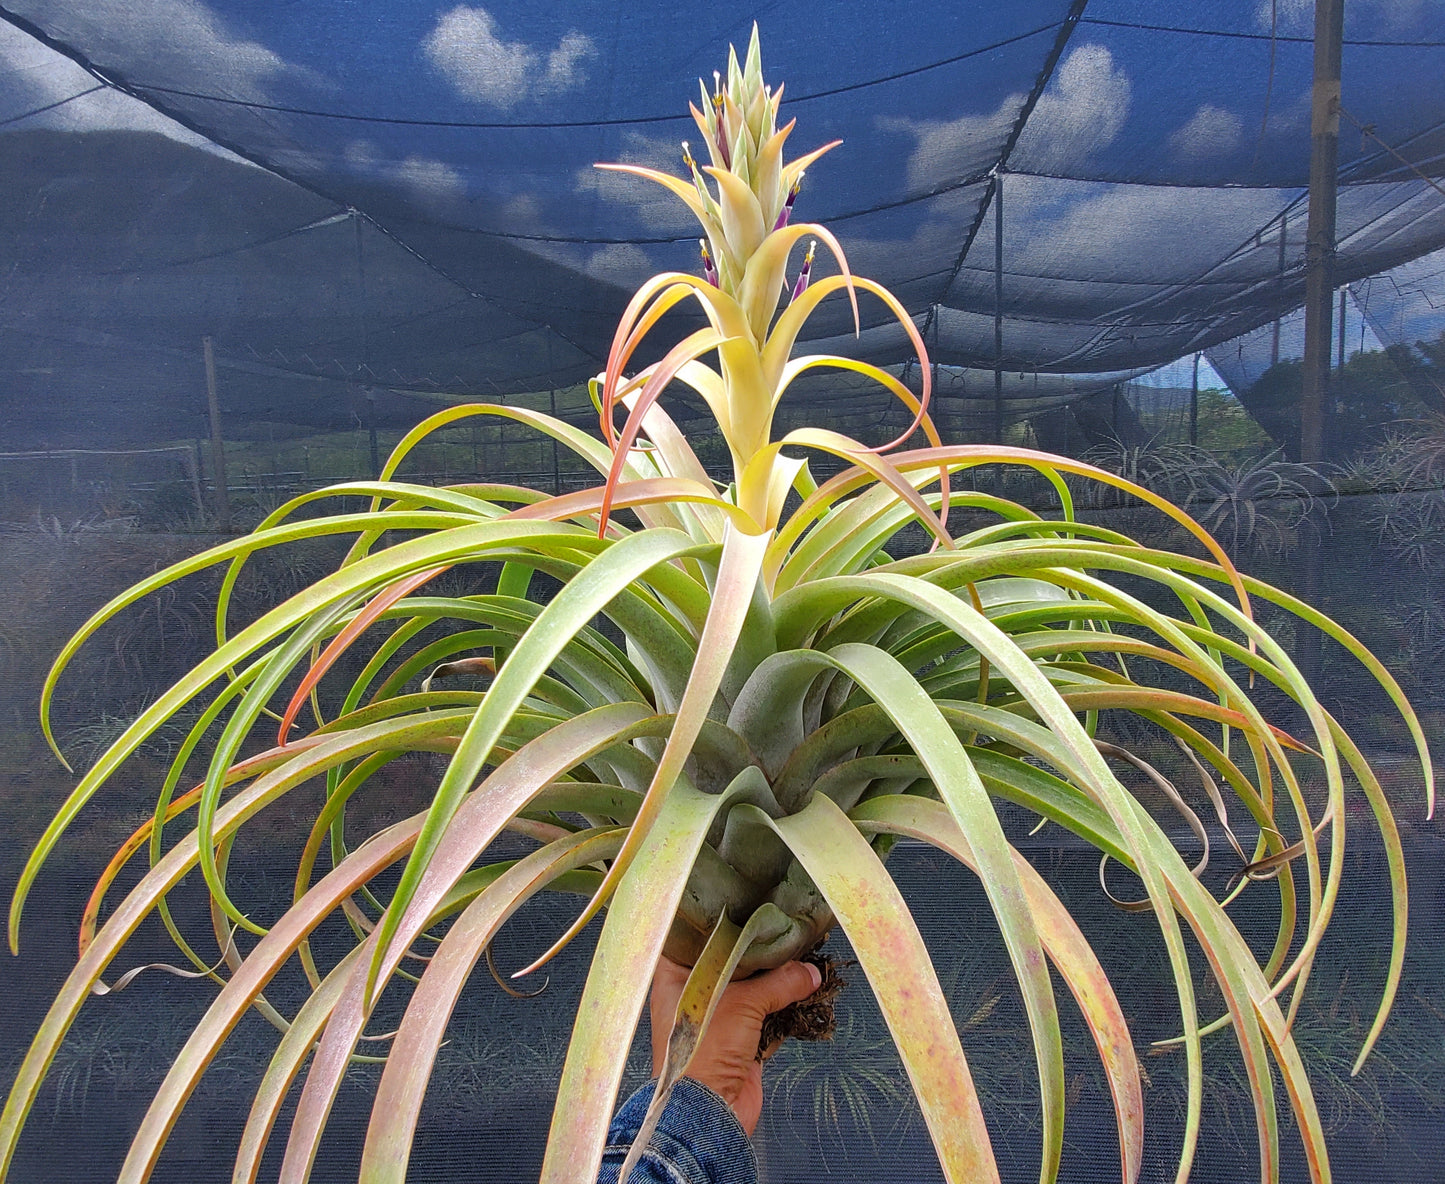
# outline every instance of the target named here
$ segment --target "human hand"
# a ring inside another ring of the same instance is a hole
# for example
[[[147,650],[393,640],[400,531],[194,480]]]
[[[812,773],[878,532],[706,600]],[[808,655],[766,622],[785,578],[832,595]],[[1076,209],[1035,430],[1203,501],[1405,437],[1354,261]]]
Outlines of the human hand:
[[[821,971],[811,964],[794,961],[744,980],[731,982],[725,989],[706,1032],[685,1074],[713,1090],[726,1101],[750,1137],[760,1119],[762,1104],[762,1064],[757,1058],[762,1024],[766,1016],[811,995],[822,983]],[[650,1004],[654,1075],[661,1071],[671,1029],[689,969],[661,957],[654,976]],[[780,1046],[780,1040],[763,1052],[764,1061]]]

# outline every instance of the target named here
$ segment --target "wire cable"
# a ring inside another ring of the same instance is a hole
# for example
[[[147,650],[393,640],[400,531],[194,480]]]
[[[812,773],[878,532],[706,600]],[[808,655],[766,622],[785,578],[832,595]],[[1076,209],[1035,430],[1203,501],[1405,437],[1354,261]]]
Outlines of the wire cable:
[[[8,126],[58,108],[104,89],[104,83],[91,87],[61,99],[10,117],[0,121],[0,127]]]
[[[565,121],[468,121],[368,115],[230,98],[186,89],[134,83],[137,89],[182,98],[267,112],[372,124],[480,130],[542,130],[636,125],[692,121],[688,114],[660,114]],[[900,71],[834,87],[799,94],[789,92],[788,101],[791,105],[869,89],[944,68],[1050,32],[1058,26],[1058,22],[1051,22],[991,43]]]

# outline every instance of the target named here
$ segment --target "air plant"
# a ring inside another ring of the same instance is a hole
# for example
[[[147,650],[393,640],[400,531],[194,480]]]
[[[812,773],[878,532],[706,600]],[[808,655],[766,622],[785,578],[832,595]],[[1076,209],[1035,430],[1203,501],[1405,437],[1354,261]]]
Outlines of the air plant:
[[[1330,481],[1314,467],[1284,460],[1275,452],[1245,463],[1225,463],[1198,448],[1188,448],[1176,479],[1188,489],[1183,502],[1208,530],[1225,540],[1232,556],[1247,548],[1259,553],[1282,553],[1292,548],[1301,526],[1309,521],[1317,496],[1332,492]]]
[[[912,1096],[887,1033],[867,1026],[852,1013],[844,1021],[835,1037],[818,1047],[790,1046],[780,1057],[781,1063],[770,1070],[769,1105],[776,1108],[775,1125],[793,1127],[796,1136],[810,1130],[840,1139],[848,1129],[864,1137],[876,1154],[879,1144],[878,1136],[892,1134],[906,1119]]]
[[[1187,510],[1236,557],[1245,552],[1280,555],[1294,547],[1300,527],[1309,520],[1318,496],[1333,492],[1332,483],[1316,468],[1282,459],[1276,451],[1244,462],[1226,462],[1204,449],[1186,444],[1151,443],[1131,446],[1116,443],[1091,450],[1087,457],[1105,469],[1169,498]],[[1134,501],[1118,489],[1085,486],[1087,503],[1096,508],[1127,506]]]
[[[157,911],[188,958],[223,984],[157,1091],[120,1174],[128,1184],[147,1179],[185,1102],[245,1012],[256,1007],[283,1032],[249,1111],[233,1179],[250,1182],[304,1065],[279,1179],[306,1180],[339,1086],[358,1050],[386,1054],[361,1158],[367,1184],[403,1181],[427,1083],[460,993],[506,919],[541,890],[582,893],[587,903],[530,974],[606,909],[561,1072],[542,1180],[592,1181],[654,965],[660,954],[691,966],[656,1097],[666,1099],[729,979],[800,956],[836,926],[846,932],[894,1041],[949,1181],[997,1181],[988,1129],[944,992],[884,858],[900,838],[930,843],[976,871],[1017,978],[1040,1083],[1041,1180],[1057,1178],[1067,1087],[1051,963],[1088,1021],[1116,1107],[1123,1180],[1141,1171],[1143,1104],[1134,1044],[1115,992],[1065,906],[1008,840],[995,798],[1068,829],[1135,874],[1168,948],[1189,1082],[1178,1175],[1187,1176],[1200,1129],[1203,1042],[1232,1028],[1254,1103],[1262,1180],[1279,1176],[1278,1084],[1284,1085],[1315,1181],[1330,1177],[1321,1125],[1290,1029],[1340,887],[1347,791],[1362,792],[1386,841],[1394,896],[1393,960],[1360,1058],[1374,1045],[1399,982],[1406,914],[1402,851],[1390,808],[1368,763],[1249,608],[1273,601],[1342,644],[1383,685],[1409,724],[1434,796],[1421,728],[1389,673],[1344,630],[1295,598],[1242,575],[1203,527],[1159,495],[1079,461],[1009,447],[945,445],[927,415],[929,364],[913,320],[886,288],[850,273],[841,245],[825,227],[794,219],[799,179],[831,143],[789,162],[755,37],[694,112],[711,164],[685,156],[686,178],[613,164],[668,187],[702,223],[705,275],[665,272],[642,285],[626,309],[595,387],[603,443],[551,417],[513,406],[463,405],[434,415],[402,439],[380,477],[296,496],[254,530],[145,580],[100,610],[62,651],[43,690],[42,717],[75,650],[116,612],[190,572],[225,563],[214,652],[149,706],[81,779],[26,864],[11,910],[12,945],[37,873],[70,823],[145,739],[193,701],[206,704],[160,789],[154,816],[114,857],[82,919],[80,958],[37,1035],[0,1119],[0,1166],[7,1165],[43,1077],[83,1003],[143,919]],[[1124,751],[1093,736],[1101,713],[1136,715],[1184,749],[1219,809],[1230,792],[1253,818],[1228,899],[1214,897],[1109,764]],[[485,481],[437,489],[396,479],[399,464],[432,432],[476,415],[527,423],[584,457],[605,479],[562,497]],[[241,830],[267,806],[318,780],[327,793],[304,838],[291,908],[266,928],[231,896],[226,867]],[[773,413],[798,375],[821,367],[868,375],[909,407],[914,423],[900,440],[875,448],[821,427],[771,437]],[[792,354],[808,318],[824,299],[874,297],[898,318],[920,360],[918,395],[888,371],[840,356]],[[265,548],[329,535],[355,538],[340,568],[233,632],[226,607],[244,563]],[[1068,475],[1130,491],[1192,534],[1203,557],[1148,549],[1115,532],[1072,520]],[[391,760],[417,751],[446,754],[426,809],[351,846],[346,808]],[[715,416],[731,455],[731,482],[715,483],[658,401],[675,382],[692,388]],[[949,491],[950,478],[985,464],[1033,468],[1058,490],[1062,515],[1050,519],[992,493]],[[212,897],[219,961],[192,948],[171,921],[166,896],[198,866]],[[1261,966],[1225,907],[1263,880],[1280,899],[1278,936]],[[682,301],[695,301],[707,323],[635,373],[628,369],[648,333]],[[1276,685],[1309,723],[1300,737],[1266,721],[1250,693],[1260,683]],[[357,934],[353,949],[333,965],[318,965],[310,936],[339,911]],[[300,1010],[282,1015],[264,992],[294,957],[313,986]],[[123,865],[145,849],[151,870],[98,928],[102,899]],[[1219,985],[1224,1014],[1200,1014],[1186,927]],[[384,991],[405,1005],[394,1040],[360,1044]],[[816,241],[837,268],[828,276],[791,270],[803,240]],[[928,554],[890,554],[890,539],[917,522],[933,537]],[[470,594],[428,595],[428,584],[448,569],[471,576]],[[842,459],[844,471],[817,485],[804,459],[808,451]],[[507,830],[534,845],[521,859],[487,854]],[[370,497],[367,512],[316,514],[318,500]],[[961,506],[989,521],[955,537],[947,515]],[[183,792],[184,769],[206,741],[205,778]],[[1301,788],[1306,770],[1328,786],[1322,806]],[[360,674],[340,678],[345,651],[365,657]],[[457,689],[459,673],[482,676],[486,689]],[[539,573],[557,590],[547,599],[531,590]],[[167,843],[181,816],[195,828]]]
[[[1179,500],[1178,477],[1190,459],[1186,446],[1162,443],[1152,438],[1143,444],[1127,444],[1119,440],[1112,440],[1089,449],[1083,458],[1137,485],[1142,485],[1174,500]],[[1088,481],[1079,481],[1078,487],[1084,501],[1090,508],[1109,509],[1137,503],[1121,489]]]

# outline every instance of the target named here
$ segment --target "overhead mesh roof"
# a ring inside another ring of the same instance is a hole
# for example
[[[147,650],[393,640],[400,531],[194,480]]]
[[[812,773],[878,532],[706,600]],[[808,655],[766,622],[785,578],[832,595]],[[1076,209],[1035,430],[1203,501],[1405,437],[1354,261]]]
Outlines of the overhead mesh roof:
[[[0,0],[0,676],[0,886],[11,884],[69,780],[47,755],[32,714],[46,666],[67,633],[122,587],[219,540],[204,486],[212,479],[201,340],[213,339],[237,527],[300,490],[368,470],[374,425],[393,438],[443,401],[484,396],[590,417],[579,382],[599,370],[617,317],[640,278],[658,268],[696,268],[695,228],[667,196],[590,165],[624,159],[679,171],[688,97],[759,20],[768,78],[785,80],[797,151],[844,139],[810,174],[798,213],[835,229],[856,267],[897,291],[938,361],[938,424],[951,440],[1027,423],[1038,444],[1073,455],[1111,436],[1136,458],[1157,442],[1228,477],[1264,471],[1263,494],[1238,498],[1232,535],[1251,571],[1298,591],[1316,555],[1319,598],[1405,682],[1435,746],[1445,731],[1445,493],[1389,474],[1321,502],[1329,528],[1311,536],[1293,499],[1270,493],[1267,450],[1299,438],[1297,419],[1245,423],[1234,401],[1199,399],[1215,372],[1242,394],[1301,349],[1311,0],[823,0],[765,5],[693,0]],[[1349,875],[1296,1032],[1317,1084],[1338,1180],[1438,1180],[1445,1101],[1445,931],[1438,822],[1426,822],[1404,735],[1337,654],[1323,655],[1324,699],[1370,752],[1400,813],[1415,906],[1403,988],[1381,1046],[1358,1078],[1348,1073],[1389,954],[1385,855],[1351,819]],[[1344,347],[1414,346],[1445,324],[1445,0],[1347,0],[1336,282],[1348,285]],[[411,1163],[417,1180],[521,1180],[536,1172],[586,937],[563,954],[550,992],[527,1005],[478,984],[447,1042]],[[937,1179],[934,1157],[883,1025],[860,979],[848,991],[837,1045],[787,1051],[771,1069],[760,1147],[766,1179]],[[86,1007],[41,1096],[12,1178],[51,1181],[113,1179],[143,1110],[207,992],[159,973]],[[955,885],[920,848],[901,846],[893,866],[938,959],[1010,1181],[1037,1180],[1027,1025],[997,987],[1001,955],[969,925],[986,906],[965,875]],[[121,620],[63,686],[56,720],[65,749],[82,760],[208,647],[210,587],[197,580]],[[138,804],[133,794],[87,812],[37,886],[23,959],[0,958],[0,1089],[74,959],[75,919]],[[1097,891],[1097,865],[1051,829],[1027,840],[1123,989],[1140,1044],[1175,1032],[1167,955]],[[156,1181],[227,1181],[241,1122],[274,1047],[269,1030],[243,1024],[184,1114]],[[407,478],[446,483],[465,473],[565,490],[595,479],[519,426],[469,424],[412,454]],[[1197,1182],[1236,1184],[1254,1172],[1253,1120],[1224,1046],[1211,1054]],[[1105,1090],[1070,1012],[1067,1181],[1107,1180],[1119,1168]],[[800,384],[783,416],[816,414],[870,442],[895,436],[906,413],[852,375]],[[918,384],[905,339],[867,299],[859,340],[835,298],[806,344],[887,364]],[[1172,1180],[1184,1113],[1181,1059],[1149,1056],[1147,1180]],[[376,1070],[357,1069],[341,1093],[313,1180],[352,1181]],[[289,900],[292,873],[281,845],[237,855],[260,901]],[[303,552],[253,563],[255,602],[311,576]],[[709,463],[726,455],[692,405],[673,409]],[[1083,508],[1100,525],[1135,531],[1135,509]],[[868,1127],[852,1107],[818,1122],[839,1088],[864,1098]],[[505,940],[551,942],[559,916],[548,915]],[[171,958],[156,933],[141,932],[135,963]],[[1310,1178],[1288,1134],[1282,1180]],[[1029,474],[1002,472],[995,488],[1027,499]],[[1142,372],[1194,352],[1170,377]],[[1002,351],[994,348],[1001,257]]]
[[[0,138],[5,220],[1,409],[19,440],[58,444],[102,429],[112,440],[202,435],[198,339],[215,337],[228,422],[241,433],[275,422],[336,427],[368,415],[358,390],[371,387],[382,422],[414,421],[434,394],[503,395],[575,383],[598,370],[615,319],[637,281],[656,269],[696,267],[695,229],[682,205],[642,182],[591,170],[596,160],[635,160],[677,171],[688,96],[759,19],[768,77],[783,80],[798,151],[837,137],[847,142],[810,171],[799,212],[836,230],[857,270],[891,286],[924,330],[936,363],[1036,375],[1134,371],[1239,336],[1302,302],[1312,5],[1302,0],[1024,0],[1004,5],[835,3],[757,8],[721,1],[521,3],[255,4],[232,0],[14,0],[0,8]],[[1445,246],[1445,101],[1445,0],[1353,0],[1346,13],[1337,280],[1359,281]],[[879,306],[865,304],[863,333],[846,351],[887,365],[907,362],[907,344]],[[1002,191],[1002,355],[995,352],[995,218]],[[814,323],[821,340],[852,334],[841,299]]]

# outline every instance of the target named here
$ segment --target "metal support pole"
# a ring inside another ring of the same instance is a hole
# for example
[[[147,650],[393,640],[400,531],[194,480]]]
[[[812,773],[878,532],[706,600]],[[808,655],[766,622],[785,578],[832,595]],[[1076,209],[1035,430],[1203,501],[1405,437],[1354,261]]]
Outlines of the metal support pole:
[[[351,215],[354,232],[354,242],[357,284],[357,321],[360,340],[363,369],[369,370],[370,356],[366,317],[367,288],[364,264],[361,214],[353,209]],[[371,474],[373,479],[379,479],[381,470],[376,412],[376,397],[374,389],[367,386],[364,390],[367,406],[366,410]]]
[[[1003,275],[1003,172],[995,172],[993,193],[995,242],[994,247],[995,292],[994,307],[994,440],[1001,443],[1003,439]]]
[[[1336,223],[1336,187],[1343,8],[1344,0],[1316,0],[1314,58],[1311,109],[1311,141],[1308,218],[1306,240],[1306,274],[1305,337],[1301,415],[1300,460],[1308,465],[1323,459],[1325,393],[1329,378],[1333,311],[1331,302]]]
[[[551,441],[552,460],[554,495],[561,495],[559,443],[554,435]],[[552,331],[548,325],[546,343],[547,364],[549,379],[549,384],[553,384]],[[557,405],[555,385],[551,385],[549,391],[549,404],[552,417],[557,418]]]
[[[1348,287],[1342,287],[1339,292],[1338,347],[1336,370],[1343,371],[1346,360],[1346,320]]]
[[[204,517],[205,508],[201,480],[202,462],[201,443],[198,439],[192,441],[192,448],[186,466],[191,483],[198,520]]]
[[[554,495],[560,495],[561,491],[560,466],[560,459],[557,439],[552,437],[552,468]],[[549,389],[549,396],[550,412],[553,418],[557,419],[557,402],[555,389]]]
[[[1189,441],[1192,446],[1198,446],[1198,410],[1200,353],[1196,351],[1193,361],[1189,415]]]
[[[940,432],[955,436],[961,442],[963,438],[961,431],[950,426],[944,417],[939,387],[938,338],[939,330],[938,322],[939,306],[936,302],[931,307],[924,328],[925,337],[930,326],[932,330],[932,342],[928,343],[930,364],[931,404],[929,412]],[[920,379],[924,376],[920,370]]]
[[[381,463],[379,453],[379,444],[376,414],[376,402],[375,391],[368,387],[366,391],[367,411],[367,423],[369,439],[370,464],[373,479],[379,479],[381,472]]]
[[[1280,224],[1278,246],[1277,275],[1280,292],[1280,301],[1283,302],[1283,296],[1287,231],[1287,213],[1282,212],[1279,220]],[[1272,328],[1271,366],[1279,362],[1281,323],[1280,318],[1276,317]]]
[[[219,528],[223,532],[231,531],[231,512],[227,482],[226,463],[221,428],[212,337],[205,335],[202,340],[210,429],[210,447],[215,495],[215,511]]]

